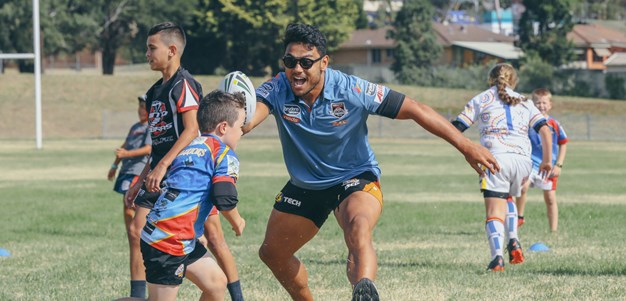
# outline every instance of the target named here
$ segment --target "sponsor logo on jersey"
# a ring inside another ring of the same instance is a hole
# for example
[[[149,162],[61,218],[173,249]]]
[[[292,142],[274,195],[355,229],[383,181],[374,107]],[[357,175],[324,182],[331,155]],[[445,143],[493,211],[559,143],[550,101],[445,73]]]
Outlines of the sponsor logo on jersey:
[[[206,152],[206,149],[200,148],[187,148],[180,152],[178,156],[190,155],[194,155],[200,157],[204,156]]]
[[[238,178],[239,170],[239,162],[237,158],[235,156],[227,155],[226,159],[227,161],[227,174],[232,177],[236,179]]]
[[[154,146],[159,145],[163,143],[170,142],[174,141],[174,137],[172,136],[168,136],[170,137],[164,137],[156,139],[153,139],[153,141],[152,145]]]
[[[262,97],[263,98],[267,99],[270,94],[271,93],[269,92],[274,90],[274,84],[270,81],[264,82],[261,86],[256,89],[256,94]]]
[[[179,278],[183,278],[184,274],[184,264],[180,264],[178,268],[177,268],[175,272],[175,276]]]
[[[352,89],[359,94],[362,92],[362,91],[359,85],[358,86],[358,82]]]
[[[332,121],[332,125],[335,126],[340,126],[344,125],[348,123],[347,120],[341,120],[333,122]]]
[[[270,91],[274,90],[274,87],[272,83],[270,82],[266,82],[262,84],[261,87],[268,91]]]
[[[283,108],[283,116],[282,116],[284,119],[293,123],[299,123],[301,119],[299,117],[301,112],[301,108],[297,105],[289,104],[285,104]]]
[[[275,200],[276,204],[277,203],[281,201],[283,194],[284,193],[280,192],[276,195]]]
[[[150,110],[149,117],[150,130],[153,136],[153,137],[157,137],[163,134],[174,126],[170,123],[165,122],[165,117],[169,114],[166,108],[165,104],[159,101],[154,101],[151,106]]]
[[[290,116],[297,117],[299,116],[301,112],[301,108],[297,105],[289,104],[285,104],[283,108],[283,112],[284,114]]]
[[[331,113],[334,117],[339,118],[341,118],[347,114],[348,112],[345,106],[344,102],[338,102],[336,103],[332,103],[331,106]]]
[[[376,93],[374,101],[379,104],[382,103],[384,96],[384,86],[378,85],[376,85]]]
[[[289,197],[283,196],[283,202],[298,207],[302,206],[301,205],[301,201],[294,199]]]
[[[370,96],[374,96],[375,94],[377,85],[373,83],[368,83],[367,88],[366,86],[365,94]]]
[[[355,178],[343,182],[342,185],[344,188],[344,190],[347,190],[348,188],[358,186],[360,184],[360,180]]]

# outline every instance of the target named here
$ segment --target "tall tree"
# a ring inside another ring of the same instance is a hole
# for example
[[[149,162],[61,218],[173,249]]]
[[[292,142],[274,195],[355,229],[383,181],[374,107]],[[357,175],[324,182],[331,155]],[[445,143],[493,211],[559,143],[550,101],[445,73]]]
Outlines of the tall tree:
[[[143,42],[145,45],[145,33],[152,25],[165,21],[173,21],[182,25],[186,24],[192,17],[190,13],[196,0],[178,0],[174,3],[166,0],[51,0],[47,8],[47,20],[58,27],[67,30],[53,40],[55,47],[51,50],[55,52],[64,49],[71,51],[77,51],[88,44],[94,50],[100,50],[102,54],[102,62],[103,74],[109,75],[114,73],[115,60],[121,47],[128,46],[141,32],[144,38]]]
[[[399,11],[393,24],[394,28],[388,31],[388,36],[396,41],[395,58],[391,68],[400,82],[406,84],[418,82],[429,76],[432,64],[439,59],[442,49],[437,42],[436,36],[432,27],[432,18],[434,10],[429,1],[423,0],[405,0],[403,9]]]
[[[572,30],[573,26],[571,11],[571,5],[575,0],[554,0],[550,1],[538,0],[525,0],[524,4],[526,8],[525,12],[522,14],[519,25],[519,45],[527,55],[531,55],[536,54],[544,60],[554,66],[561,66],[568,63],[574,58],[573,43],[567,39],[566,35]]]
[[[202,10],[196,17],[193,38],[199,40],[205,36],[217,42],[217,52],[224,56],[213,59],[226,70],[240,70],[252,75],[263,75],[267,72],[266,68],[270,66],[272,74],[278,72],[280,67],[279,62],[284,50],[282,43],[283,34],[287,24],[294,22],[308,23],[319,26],[321,31],[327,36],[329,50],[336,49],[340,43],[347,39],[354,28],[359,8],[356,0],[271,0],[263,1],[241,0],[203,0],[198,8]]]
[[[22,1],[0,0],[0,51],[4,53],[33,53],[33,30],[32,7],[32,3],[28,1]],[[30,60],[18,60],[17,63],[20,72],[33,72],[33,62]]]

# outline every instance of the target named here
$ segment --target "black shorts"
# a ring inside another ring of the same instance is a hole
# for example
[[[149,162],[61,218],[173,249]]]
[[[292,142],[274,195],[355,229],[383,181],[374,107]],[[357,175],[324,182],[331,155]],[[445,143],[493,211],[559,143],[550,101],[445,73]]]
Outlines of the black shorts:
[[[206,248],[196,239],[194,250],[190,254],[183,256],[174,256],[159,250],[151,246],[147,243],[141,240],[140,245],[145,268],[146,270],[146,281],[153,284],[170,285],[180,285],[182,282],[186,272],[187,267],[201,258],[207,253]]]
[[[279,211],[304,217],[313,221],[318,228],[321,228],[331,212],[338,207],[340,203],[352,193],[358,191],[364,191],[369,193],[376,197],[382,205],[382,191],[378,179],[374,173],[370,172],[365,172],[355,177],[327,189],[321,190],[311,190],[298,187],[289,182],[282,189],[275,199],[274,209]]]
[[[125,194],[128,189],[136,183],[139,177],[139,176],[132,174],[119,174],[115,182],[113,190],[121,194]]]
[[[148,192],[146,188],[145,183],[143,183],[136,197],[134,202],[136,206],[142,207],[144,208],[151,209],[153,208],[155,203],[161,194],[162,193],[161,191],[155,192]]]

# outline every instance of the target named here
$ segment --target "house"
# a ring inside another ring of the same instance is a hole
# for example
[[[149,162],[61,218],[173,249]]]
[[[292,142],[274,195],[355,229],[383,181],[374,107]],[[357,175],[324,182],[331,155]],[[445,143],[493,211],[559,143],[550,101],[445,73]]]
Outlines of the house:
[[[604,63],[606,67],[606,72],[609,73],[621,73],[626,74],[626,52],[616,52],[611,55]]]
[[[447,65],[461,67],[474,64],[486,64],[492,61],[515,61],[519,59],[523,53],[519,48],[514,46],[514,37],[496,33],[475,24],[450,24],[445,23],[433,23],[433,27],[436,33],[439,44],[443,46],[444,51],[440,63]]]
[[[465,66],[473,64],[485,64],[491,61],[513,61],[519,59],[522,54],[521,50],[513,45],[514,37],[494,33],[475,24],[453,24],[432,22],[438,43],[443,46],[443,53],[440,60],[434,64],[457,66]],[[340,45],[338,49],[331,53],[332,65],[355,65],[375,67],[387,67],[392,64],[394,55],[395,41],[386,38],[386,34],[389,28],[381,28],[377,29],[364,29],[354,31],[349,39]]]
[[[615,64],[621,59],[613,59],[609,62],[609,58],[616,53],[626,53],[626,33],[611,29],[598,24],[577,24],[567,36],[569,40],[573,42],[577,56],[576,61],[570,64],[570,67],[581,69],[596,70],[607,70],[607,61],[611,64]]]

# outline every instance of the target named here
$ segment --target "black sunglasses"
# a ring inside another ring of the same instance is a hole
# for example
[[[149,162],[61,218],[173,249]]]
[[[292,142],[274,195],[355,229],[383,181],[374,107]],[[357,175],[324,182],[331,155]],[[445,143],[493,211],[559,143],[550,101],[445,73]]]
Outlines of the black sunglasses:
[[[314,60],[307,58],[300,58],[298,59],[293,56],[289,55],[287,55],[282,58],[285,67],[290,69],[295,68],[297,63],[299,63],[302,68],[305,69],[310,69],[313,65],[316,62],[322,59],[324,57],[322,56]]]

